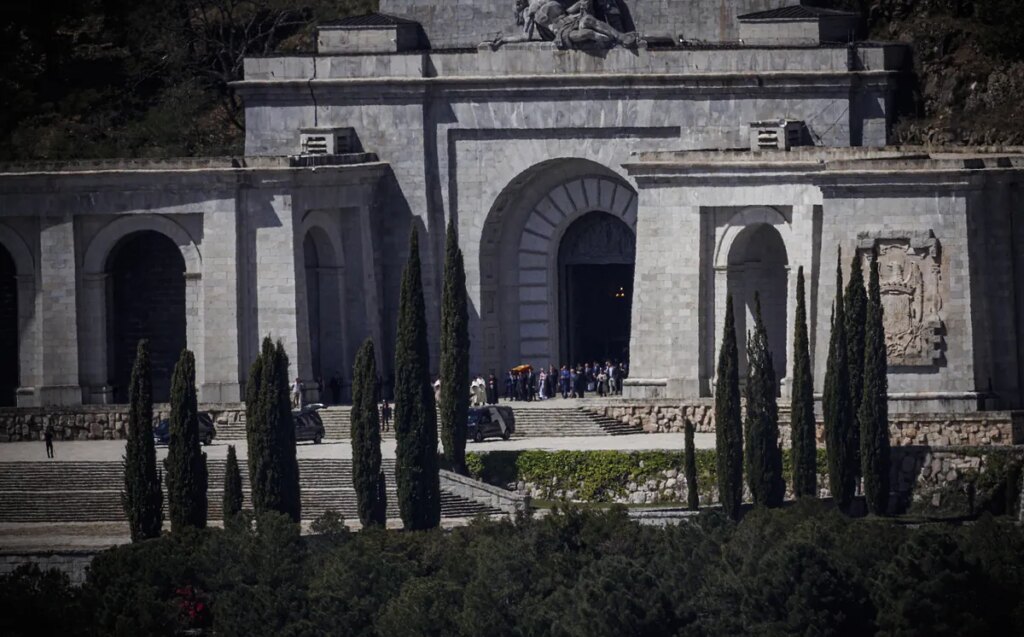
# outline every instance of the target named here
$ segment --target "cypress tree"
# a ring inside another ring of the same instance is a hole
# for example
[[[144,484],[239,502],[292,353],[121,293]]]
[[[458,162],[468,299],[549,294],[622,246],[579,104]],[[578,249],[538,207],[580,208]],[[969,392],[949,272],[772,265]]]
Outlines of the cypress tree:
[[[465,452],[469,403],[469,340],[467,298],[463,258],[453,221],[449,221],[447,233],[442,299],[440,377],[441,382],[440,409],[442,443],[447,467],[458,473],[466,476]]]
[[[755,292],[755,322],[754,329],[747,342],[747,380],[745,388],[746,404],[745,428],[745,455],[747,480],[754,505],[773,507],[781,506],[785,495],[785,485],[782,470],[782,458],[779,443],[778,412],[775,375],[765,327],[763,321],[759,294]]]
[[[261,404],[264,364],[268,360],[266,350],[271,343],[269,337],[263,341],[263,347],[251,366],[246,389],[246,424],[248,455],[248,466],[253,510],[258,514],[266,510],[268,477],[271,470],[271,438]]]
[[[864,363],[862,398],[859,409],[861,465],[866,503],[869,511],[874,514],[884,514],[887,510],[890,486],[890,446],[887,401],[887,357],[880,290],[877,257],[871,263],[867,309],[867,322],[865,334]]]
[[[372,340],[368,337],[357,354],[353,374],[353,404],[351,416],[351,437],[353,485],[356,492],[359,518],[364,528],[375,525],[384,526],[386,522],[386,502],[377,502],[383,493],[378,484],[383,478],[381,452],[381,441],[376,380],[375,352]]]
[[[279,482],[277,489],[279,500],[272,508],[289,516],[297,524],[301,517],[301,497],[296,447],[295,426],[292,414],[289,392],[289,361],[282,342],[278,340],[274,352],[274,363],[272,376],[264,366],[264,382],[262,388],[265,397],[261,401],[266,407],[272,438],[274,442],[272,456]]]
[[[122,496],[122,505],[129,523],[132,542],[158,537],[161,532],[163,517],[162,505],[163,499],[157,467],[152,425],[153,415],[151,373],[148,341],[144,339],[139,341],[130,381],[128,435],[124,460],[125,486]]]
[[[699,509],[699,493],[697,481],[697,474],[694,439],[694,425],[688,418],[684,423],[685,431],[684,476],[687,483],[687,501],[688,509],[695,511]]]
[[[440,524],[440,496],[437,427],[433,392],[430,384],[426,318],[420,264],[418,234],[415,228],[411,232],[409,258],[402,277],[395,361],[395,404],[394,419],[397,444],[396,477],[400,514],[406,529],[415,530],[434,528]]]
[[[172,529],[176,531],[187,526],[205,528],[207,520],[207,492],[208,480],[206,456],[201,450],[199,434],[199,419],[195,381],[195,360],[192,352],[186,349],[181,354],[172,374],[169,425],[169,451],[165,461],[168,497],[168,511]]]
[[[242,511],[243,499],[243,492],[240,471],[234,445],[229,445],[225,468],[223,502],[223,520],[226,524]]]
[[[288,359],[281,342],[275,344],[268,335],[263,341],[261,351],[251,369],[249,384],[246,391],[247,437],[249,447],[248,458],[253,508],[257,515],[267,511],[282,512],[298,523],[301,513],[298,467],[295,448],[295,433],[288,388]]]
[[[836,274],[836,294],[833,310],[827,367],[823,391],[823,403],[830,489],[835,502],[844,511],[848,509],[855,492],[857,468],[853,465],[853,456],[851,452],[852,432],[852,419],[847,358],[847,346],[845,328],[845,311],[840,250]]]
[[[734,520],[739,519],[742,500],[743,436],[738,369],[738,349],[736,338],[732,296],[728,295],[726,313],[717,371],[715,399],[716,445],[717,475],[719,498],[726,513]]]
[[[863,385],[867,299],[860,257],[855,250],[851,265],[851,274],[844,296],[845,323],[847,343],[847,362],[849,382],[852,440],[851,447],[854,455],[851,461],[859,474],[860,465],[859,450],[859,434],[858,413]]]
[[[803,267],[798,269],[795,325],[794,329],[793,380],[791,399],[791,422],[793,481],[794,495],[798,497],[817,497],[816,426],[814,411],[813,381],[809,355],[809,344],[805,298],[805,285]]]

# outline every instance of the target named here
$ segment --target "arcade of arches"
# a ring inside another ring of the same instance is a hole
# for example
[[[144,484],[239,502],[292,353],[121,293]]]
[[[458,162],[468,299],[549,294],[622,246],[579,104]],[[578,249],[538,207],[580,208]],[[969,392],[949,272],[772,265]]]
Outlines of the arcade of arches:
[[[185,263],[179,248],[171,239],[156,231],[141,231],[124,236],[111,251],[107,261],[108,282],[107,343],[108,376],[114,389],[114,400],[119,403],[128,402],[128,389],[138,341],[149,338],[154,402],[165,402],[169,399],[171,375],[182,350],[186,347],[186,298]]]

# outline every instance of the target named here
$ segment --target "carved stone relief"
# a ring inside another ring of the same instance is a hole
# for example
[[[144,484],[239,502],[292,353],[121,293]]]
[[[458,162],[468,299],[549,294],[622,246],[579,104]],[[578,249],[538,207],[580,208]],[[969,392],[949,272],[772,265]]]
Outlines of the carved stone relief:
[[[889,366],[932,366],[942,357],[943,311],[941,254],[939,241],[931,231],[906,233],[894,236],[890,233],[860,233],[858,247],[864,259],[866,279],[871,258],[876,254],[879,264],[879,279]]]
[[[635,262],[635,237],[627,224],[607,213],[600,212],[589,214],[574,223],[564,237],[560,253],[560,260],[563,265],[576,264],[590,264],[631,263]]]

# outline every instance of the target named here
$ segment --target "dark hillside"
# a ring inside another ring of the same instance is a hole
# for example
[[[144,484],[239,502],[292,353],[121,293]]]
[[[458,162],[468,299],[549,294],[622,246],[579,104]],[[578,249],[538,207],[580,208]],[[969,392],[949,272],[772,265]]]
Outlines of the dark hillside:
[[[376,0],[50,0],[42,2],[15,0],[0,4],[0,160],[64,159],[106,157],[157,157],[218,155],[242,153],[243,112],[226,83],[240,77],[242,57],[298,49],[312,50],[312,24],[373,9]]]
[[[312,49],[313,24],[375,9],[377,0],[52,0],[46,2],[15,0],[0,4],[0,160],[65,159],[105,157],[211,156],[242,153],[243,112],[226,83],[240,77],[243,56]],[[870,38],[911,42],[917,79],[901,106],[902,115],[893,132],[893,143],[972,144],[1024,144],[1024,0],[816,0],[818,4],[860,9],[868,16]]]

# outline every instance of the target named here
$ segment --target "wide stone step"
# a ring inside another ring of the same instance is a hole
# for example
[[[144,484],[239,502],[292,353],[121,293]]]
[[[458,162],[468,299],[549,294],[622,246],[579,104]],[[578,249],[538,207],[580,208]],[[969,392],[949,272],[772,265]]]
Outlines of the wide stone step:
[[[124,519],[120,498],[124,480],[121,461],[101,462],[18,462],[0,463],[0,522],[93,522],[120,521]],[[357,518],[355,492],[352,486],[352,462],[348,459],[299,459],[299,465],[304,519],[313,519],[328,509],[337,511],[346,518]],[[496,509],[442,490],[442,515],[449,518],[502,513]],[[210,519],[220,519],[225,459],[208,460],[209,477],[208,492]],[[389,516],[397,517],[395,485],[395,460],[389,458],[382,461],[388,487]],[[247,464],[242,458],[240,469],[246,502],[250,502]],[[166,481],[163,486],[166,495]]]
[[[632,426],[590,411],[583,407],[544,407],[532,402],[530,407],[517,407],[515,403],[501,403],[514,409],[516,420],[516,432],[513,438],[548,437],[566,437],[620,435],[643,433],[642,428]],[[320,413],[325,429],[325,438],[332,440],[350,440],[351,407],[341,406],[322,409]],[[246,434],[244,423],[218,425],[217,439],[221,441],[244,439]],[[393,426],[389,431],[382,431],[382,439],[394,438]]]

